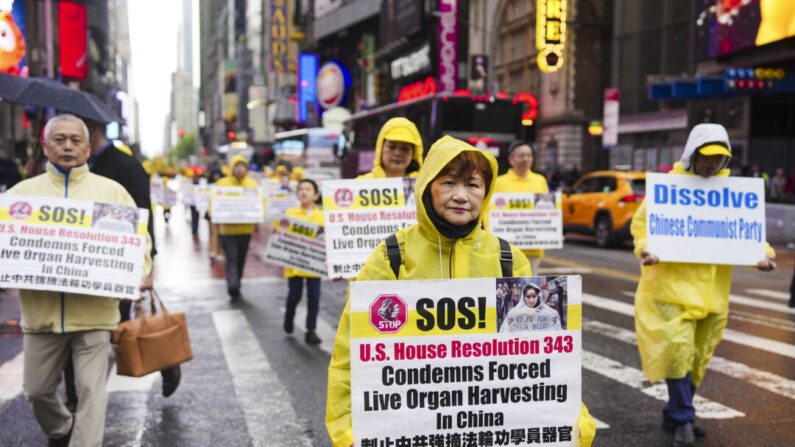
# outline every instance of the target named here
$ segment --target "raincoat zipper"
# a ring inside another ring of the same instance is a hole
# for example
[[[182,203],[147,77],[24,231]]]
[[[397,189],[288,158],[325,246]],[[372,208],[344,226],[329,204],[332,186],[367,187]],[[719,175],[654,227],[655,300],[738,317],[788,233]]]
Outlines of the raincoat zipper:
[[[453,278],[452,273],[452,263],[453,253],[455,245],[456,239],[452,239],[451,245],[451,249],[449,259],[449,267],[448,265],[449,271],[449,278],[451,279]]]

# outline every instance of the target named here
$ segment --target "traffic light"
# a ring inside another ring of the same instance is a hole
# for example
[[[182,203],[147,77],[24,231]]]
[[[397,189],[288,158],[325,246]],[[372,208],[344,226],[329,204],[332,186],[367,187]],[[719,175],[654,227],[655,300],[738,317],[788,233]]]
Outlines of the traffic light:
[[[229,140],[235,140],[236,134],[234,131],[230,131],[226,133]]]
[[[180,128],[179,130],[178,128],[178,135],[180,138],[184,137],[185,133],[184,129]]]

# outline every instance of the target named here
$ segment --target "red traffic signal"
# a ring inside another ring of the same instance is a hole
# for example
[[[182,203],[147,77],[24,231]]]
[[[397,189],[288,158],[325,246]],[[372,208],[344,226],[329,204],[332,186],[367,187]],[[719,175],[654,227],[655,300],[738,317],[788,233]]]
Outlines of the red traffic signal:
[[[185,133],[184,129],[180,128],[177,133],[180,138],[184,136],[185,134]]]
[[[227,137],[231,140],[234,140],[236,136],[236,133],[234,131],[230,131],[227,133]]]

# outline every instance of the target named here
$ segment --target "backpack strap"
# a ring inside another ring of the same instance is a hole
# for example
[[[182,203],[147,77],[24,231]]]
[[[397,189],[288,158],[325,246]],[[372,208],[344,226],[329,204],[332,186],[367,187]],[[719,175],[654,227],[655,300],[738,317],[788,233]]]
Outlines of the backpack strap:
[[[395,276],[397,280],[399,276],[400,265],[402,264],[402,255],[400,247],[397,238],[395,234],[390,234],[385,240],[386,248],[386,252],[389,259],[390,266]]]
[[[513,256],[510,244],[505,240],[499,237],[498,238],[500,245],[500,256],[499,256],[502,272],[502,277],[513,277]]]

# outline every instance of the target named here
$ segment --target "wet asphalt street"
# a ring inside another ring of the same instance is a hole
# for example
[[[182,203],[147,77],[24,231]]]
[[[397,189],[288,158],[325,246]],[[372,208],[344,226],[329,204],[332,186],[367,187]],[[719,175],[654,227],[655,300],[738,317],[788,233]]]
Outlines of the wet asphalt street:
[[[193,240],[180,206],[176,208],[168,225],[157,215],[158,250],[155,285],[169,310],[186,312],[194,358],[182,366],[182,383],[174,396],[162,398],[160,374],[137,379],[120,377],[110,370],[105,445],[115,446],[330,446],[324,424],[327,370],[338,318],[345,304],[345,282],[323,281],[318,334],[323,341],[318,347],[304,344],[304,302],[300,306],[294,334],[288,337],[281,328],[287,288],[280,271],[261,262],[265,239],[254,237],[246,269],[241,302],[230,303],[223,278],[223,262],[211,263],[207,254],[207,227],[202,221],[199,240]],[[698,446],[795,446],[795,310],[787,307],[788,289],[793,267],[793,249],[779,249],[779,270],[768,275],[749,268],[735,268],[729,324],[697,395],[698,418],[708,433]],[[583,400],[599,423],[595,446],[669,446],[672,438],[660,428],[660,412],[667,396],[664,384],[649,384],[642,377],[635,341],[632,304],[639,268],[630,248],[598,249],[585,237],[569,238],[563,250],[548,252],[540,274],[583,274]],[[22,362],[22,338],[18,326],[19,312],[17,291],[0,292],[0,446],[38,446],[47,444],[21,392]]]

